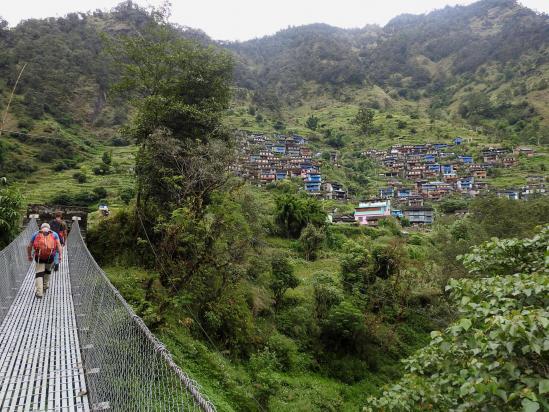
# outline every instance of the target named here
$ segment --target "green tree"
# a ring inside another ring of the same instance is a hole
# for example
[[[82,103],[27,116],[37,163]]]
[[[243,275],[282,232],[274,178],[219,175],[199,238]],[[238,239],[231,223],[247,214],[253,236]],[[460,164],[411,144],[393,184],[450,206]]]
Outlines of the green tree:
[[[364,105],[361,105],[358,110],[358,111],[353,120],[353,124],[357,126],[360,132],[366,135],[370,134],[374,128],[374,120],[375,112],[373,109],[369,108]]]
[[[343,291],[330,273],[317,273],[313,279],[313,284],[315,303],[315,308],[316,316],[320,319],[324,319],[332,307],[340,303],[343,299]]]
[[[111,44],[111,50],[118,62],[122,75],[116,90],[133,95],[136,113],[130,125],[124,129],[124,135],[136,140],[140,147],[136,160],[137,164],[136,170],[138,185],[138,207],[142,204],[141,200],[154,201],[163,213],[169,214],[171,210],[189,203],[195,213],[199,213],[202,207],[209,202],[211,193],[222,184],[211,180],[204,182],[200,173],[214,162],[227,161],[226,154],[218,161],[221,148],[231,151],[231,136],[223,126],[221,120],[230,100],[233,62],[229,54],[218,48],[201,46],[198,42],[184,39],[169,25],[160,22],[151,25],[139,36],[123,37],[119,43]],[[225,182],[226,172],[218,176],[221,182]],[[166,165],[161,159],[170,160]]]
[[[299,238],[303,229],[309,224],[320,226],[324,225],[326,221],[326,213],[322,210],[322,206],[318,200],[306,195],[288,193],[276,197],[275,220],[284,235],[294,238]]]
[[[105,151],[102,156],[102,161],[105,165],[110,166],[112,163],[112,151]]]
[[[465,256],[464,260],[473,273],[485,277],[473,279],[452,280],[446,288],[456,303],[460,319],[452,324],[443,332],[435,331],[431,333],[431,343],[405,361],[406,374],[399,382],[385,389],[381,397],[369,399],[365,411],[412,411],[423,405],[434,411],[463,410],[541,411],[548,408],[549,379],[547,373],[547,361],[549,354],[549,314],[547,310],[549,291],[549,277],[546,272],[546,253],[549,236],[549,227],[545,227],[539,234],[529,239],[493,240],[476,249],[469,255]],[[521,273],[511,274],[517,270]]]
[[[493,109],[491,101],[486,93],[479,92],[475,92],[470,94],[465,97],[459,107],[458,111],[460,115],[464,118],[483,117],[491,117],[493,113]]]
[[[324,241],[326,237],[325,232],[323,227],[318,227],[313,224],[308,224],[302,231],[299,238],[300,246],[303,252],[305,259],[312,261],[316,260],[318,252],[321,248]]]
[[[73,178],[79,183],[84,183],[87,181],[87,177],[84,173],[80,172],[77,172],[73,174]]]
[[[120,193],[120,197],[123,202],[127,205],[128,205],[135,196],[136,193],[134,188],[132,187],[128,187],[123,189]]]
[[[284,295],[288,289],[294,288],[299,285],[299,279],[295,276],[293,267],[288,258],[282,255],[276,255],[271,261],[271,280],[270,287],[273,293],[276,306],[280,306]]]
[[[311,130],[315,131],[317,129],[319,122],[319,118],[312,114],[307,118],[305,125],[305,126]]]
[[[274,123],[273,127],[275,130],[280,131],[284,130],[286,127],[283,121],[282,120],[278,120]]]
[[[340,258],[341,272],[344,290],[348,293],[355,291],[363,293],[368,285],[374,280],[373,274],[371,273],[372,259],[371,255],[368,249],[363,245],[349,239],[344,245],[343,248],[344,252]]]
[[[326,346],[331,348],[332,351],[343,351],[356,353],[359,348],[365,340],[367,332],[363,313],[347,299],[329,309],[327,319],[322,323],[322,334],[321,338]]]
[[[331,136],[326,139],[326,144],[336,149],[340,149],[344,147],[345,146],[344,135],[341,133],[337,133],[335,134],[331,134],[329,135]]]

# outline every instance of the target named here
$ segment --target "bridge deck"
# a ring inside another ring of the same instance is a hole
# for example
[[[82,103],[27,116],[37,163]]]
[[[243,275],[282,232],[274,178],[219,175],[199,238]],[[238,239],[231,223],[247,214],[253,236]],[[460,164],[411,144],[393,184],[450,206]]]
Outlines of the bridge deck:
[[[71,291],[68,268],[67,253],[65,253],[59,272],[52,274],[49,288],[41,300],[34,297],[34,264],[29,270],[8,314],[0,326],[0,411],[89,411],[87,395]]]

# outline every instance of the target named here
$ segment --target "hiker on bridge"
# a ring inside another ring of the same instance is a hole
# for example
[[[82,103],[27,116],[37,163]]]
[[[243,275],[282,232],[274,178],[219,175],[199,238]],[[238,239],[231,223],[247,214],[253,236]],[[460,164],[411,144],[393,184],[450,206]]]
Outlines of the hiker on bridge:
[[[68,228],[66,223],[63,219],[63,212],[59,210],[55,212],[55,218],[49,224],[52,231],[56,233],[59,237],[60,242],[63,247],[65,245],[68,233]],[[59,253],[56,253],[54,259],[54,271],[58,271],[60,262],[60,257]]]
[[[34,259],[36,263],[35,272],[35,293],[37,298],[42,298],[44,291],[49,288],[49,284],[51,272],[51,268],[57,252],[59,255],[59,259],[62,259],[62,248],[59,237],[56,232],[51,231],[49,223],[43,223],[39,231],[33,235],[27,248],[27,252],[29,261],[33,261],[33,250],[34,252]]]

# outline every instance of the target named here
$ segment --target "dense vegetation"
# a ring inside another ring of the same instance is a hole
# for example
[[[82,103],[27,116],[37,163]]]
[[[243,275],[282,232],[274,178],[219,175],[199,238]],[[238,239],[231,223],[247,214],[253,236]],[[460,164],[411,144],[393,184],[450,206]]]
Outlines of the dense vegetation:
[[[22,198],[20,193],[11,187],[7,187],[7,182],[5,178],[0,178],[0,248],[5,247],[13,238],[17,233],[19,228],[20,214],[20,209],[22,205]]]
[[[405,361],[407,373],[403,379],[388,389],[380,399],[370,399],[368,410],[401,411],[424,410],[464,410],[535,411],[548,409],[549,377],[547,369],[549,353],[548,339],[549,335],[549,276],[547,270],[547,251],[549,228],[545,227],[539,234],[529,239],[493,240],[473,249],[472,253],[460,257],[474,279],[454,280],[445,288],[457,305],[460,318],[443,332],[432,331],[430,344]]]

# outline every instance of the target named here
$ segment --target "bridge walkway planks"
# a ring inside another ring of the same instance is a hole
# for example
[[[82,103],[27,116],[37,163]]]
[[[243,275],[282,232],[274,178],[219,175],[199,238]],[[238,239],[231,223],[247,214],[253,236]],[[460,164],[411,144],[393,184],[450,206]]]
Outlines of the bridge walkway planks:
[[[86,386],[76,325],[76,316],[71,293],[67,251],[65,247],[62,265],[57,273],[52,273],[49,289],[41,300],[34,297],[34,264],[32,264],[16,297],[6,317],[0,326],[0,411],[12,412],[57,411],[69,412],[76,411],[88,412],[90,409],[86,393]]]

